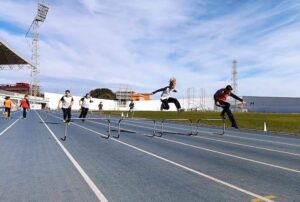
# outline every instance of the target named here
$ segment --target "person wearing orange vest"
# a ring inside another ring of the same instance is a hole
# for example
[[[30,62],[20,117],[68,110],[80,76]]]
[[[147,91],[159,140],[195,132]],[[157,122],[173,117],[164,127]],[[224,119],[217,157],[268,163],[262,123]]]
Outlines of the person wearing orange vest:
[[[235,120],[233,115],[230,109],[230,105],[227,101],[227,97],[230,96],[242,102],[243,102],[243,99],[242,99],[231,92],[234,89],[229,85],[225,86],[227,87],[218,90],[214,95],[215,106],[222,107],[223,109],[220,115],[224,120],[226,118],[224,113],[226,113],[232,125],[232,127],[238,129],[238,127]]]
[[[24,95],[26,96],[21,100],[20,107],[24,108],[23,109],[23,118],[26,118],[27,112],[29,108],[30,110],[30,106],[28,98],[29,100],[29,96],[28,95]]]
[[[11,108],[13,107],[13,103],[8,95],[7,98],[6,96],[4,102],[5,112],[7,117],[10,117]]]

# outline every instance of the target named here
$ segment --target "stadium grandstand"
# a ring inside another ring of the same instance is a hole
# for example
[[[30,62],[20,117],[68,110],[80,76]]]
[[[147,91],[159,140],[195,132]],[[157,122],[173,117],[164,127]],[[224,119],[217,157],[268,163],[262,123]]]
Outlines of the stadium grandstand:
[[[34,68],[34,65],[28,60],[20,54],[14,49],[9,45],[7,43],[0,39],[0,70],[8,70],[21,69],[25,68],[30,69]],[[23,98],[25,94],[29,94],[30,89],[30,85],[27,83],[17,83],[13,85],[9,84],[0,85],[0,108],[3,104],[2,99],[3,99],[7,96],[10,96],[17,104]],[[47,98],[38,97],[34,96],[30,96],[30,100],[32,104],[32,108],[40,109],[46,107],[47,103],[49,102]]]

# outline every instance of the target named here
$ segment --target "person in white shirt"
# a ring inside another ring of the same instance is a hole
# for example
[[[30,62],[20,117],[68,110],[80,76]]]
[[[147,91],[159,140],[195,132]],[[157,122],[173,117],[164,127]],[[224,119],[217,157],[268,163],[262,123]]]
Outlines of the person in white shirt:
[[[172,77],[169,82],[169,86],[167,86],[163,88],[157,90],[151,93],[153,95],[158,92],[161,92],[162,90],[161,99],[161,103],[162,101],[161,108],[161,112],[163,109],[168,110],[170,108],[169,105],[169,103],[174,103],[176,107],[179,112],[183,111],[179,102],[176,98],[171,97],[171,92],[177,92],[177,90],[175,90],[176,84],[176,78]]]
[[[66,90],[65,93],[65,95],[60,99],[58,104],[58,108],[61,108],[63,112],[63,116],[64,122],[69,123],[71,120],[71,110],[74,100],[72,96],[71,95],[70,90]]]
[[[82,121],[84,121],[84,117],[85,119],[89,110],[89,106],[91,102],[92,103],[93,102],[91,98],[90,94],[87,93],[85,96],[80,99],[79,104],[81,107],[81,112],[79,118],[83,118]]]

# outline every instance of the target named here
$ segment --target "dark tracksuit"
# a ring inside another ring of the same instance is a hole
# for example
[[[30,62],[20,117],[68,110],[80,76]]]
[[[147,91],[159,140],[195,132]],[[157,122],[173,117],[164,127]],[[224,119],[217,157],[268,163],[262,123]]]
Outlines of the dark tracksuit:
[[[170,88],[171,87],[167,86],[166,87],[159,89],[151,93],[153,93],[154,94],[158,92],[163,92],[161,96],[161,100],[162,104],[161,105],[161,110],[164,109],[168,110],[170,107],[169,108],[169,103],[174,103],[177,109],[177,110],[181,109],[181,106],[179,102],[176,98],[170,97],[170,93],[173,91],[174,92],[178,92],[174,89],[170,89]],[[163,97],[166,96],[165,98]]]
[[[133,112],[134,107],[134,103],[133,102],[129,104],[129,108],[130,108],[129,112]]]
[[[223,108],[223,109],[220,115],[223,117],[224,117],[225,113],[226,113],[233,127],[237,128],[238,127],[235,120],[233,115],[230,109],[230,102],[229,104],[226,100],[228,96],[230,96],[242,102],[243,102],[243,99],[230,92],[228,93],[227,94],[224,88],[221,88],[223,89],[220,89],[214,94],[214,98],[215,102],[219,102],[221,106],[219,106]]]

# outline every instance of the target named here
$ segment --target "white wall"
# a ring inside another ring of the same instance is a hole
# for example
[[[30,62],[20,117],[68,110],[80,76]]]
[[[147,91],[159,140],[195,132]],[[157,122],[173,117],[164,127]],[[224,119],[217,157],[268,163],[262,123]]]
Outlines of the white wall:
[[[101,100],[103,105],[103,110],[115,110],[116,108],[116,102],[113,100],[109,100],[92,98],[93,102],[94,103],[90,103],[90,109],[93,110],[98,110],[98,106],[100,102]],[[60,100],[63,95],[63,94],[50,93],[46,92],[44,93],[45,97],[49,99],[49,103],[48,107],[51,109],[57,109],[59,100]],[[80,110],[79,101],[83,96],[73,96],[74,100],[74,104],[72,108],[74,110]]]
[[[282,113],[300,113],[300,98],[282,97],[268,97],[248,96],[243,96],[243,98],[246,102],[246,109],[250,112],[263,112]]]
[[[90,108],[92,110],[98,110],[98,106],[101,100],[103,104],[103,110],[129,110],[129,102],[126,104],[127,108],[117,108],[117,101],[113,100],[98,99],[94,98],[92,99],[94,103],[91,103]],[[161,101],[159,100],[150,100],[148,101],[135,101],[135,106],[134,110],[141,111],[159,111],[160,109]],[[63,95],[63,94],[50,93],[46,92],[44,97],[49,99],[49,105],[50,109],[56,109],[59,101]],[[79,102],[79,100],[83,97],[79,96],[73,96],[74,100],[74,104],[72,108],[72,109],[76,110],[80,109]],[[206,107],[205,105],[205,110],[212,110],[213,108],[213,100],[209,98],[206,98],[205,101]],[[187,100],[179,99],[179,101],[184,109],[187,107]],[[170,111],[176,111],[176,108],[174,104],[170,104]],[[198,102],[195,101],[195,105],[193,108],[199,107],[197,105]]]

